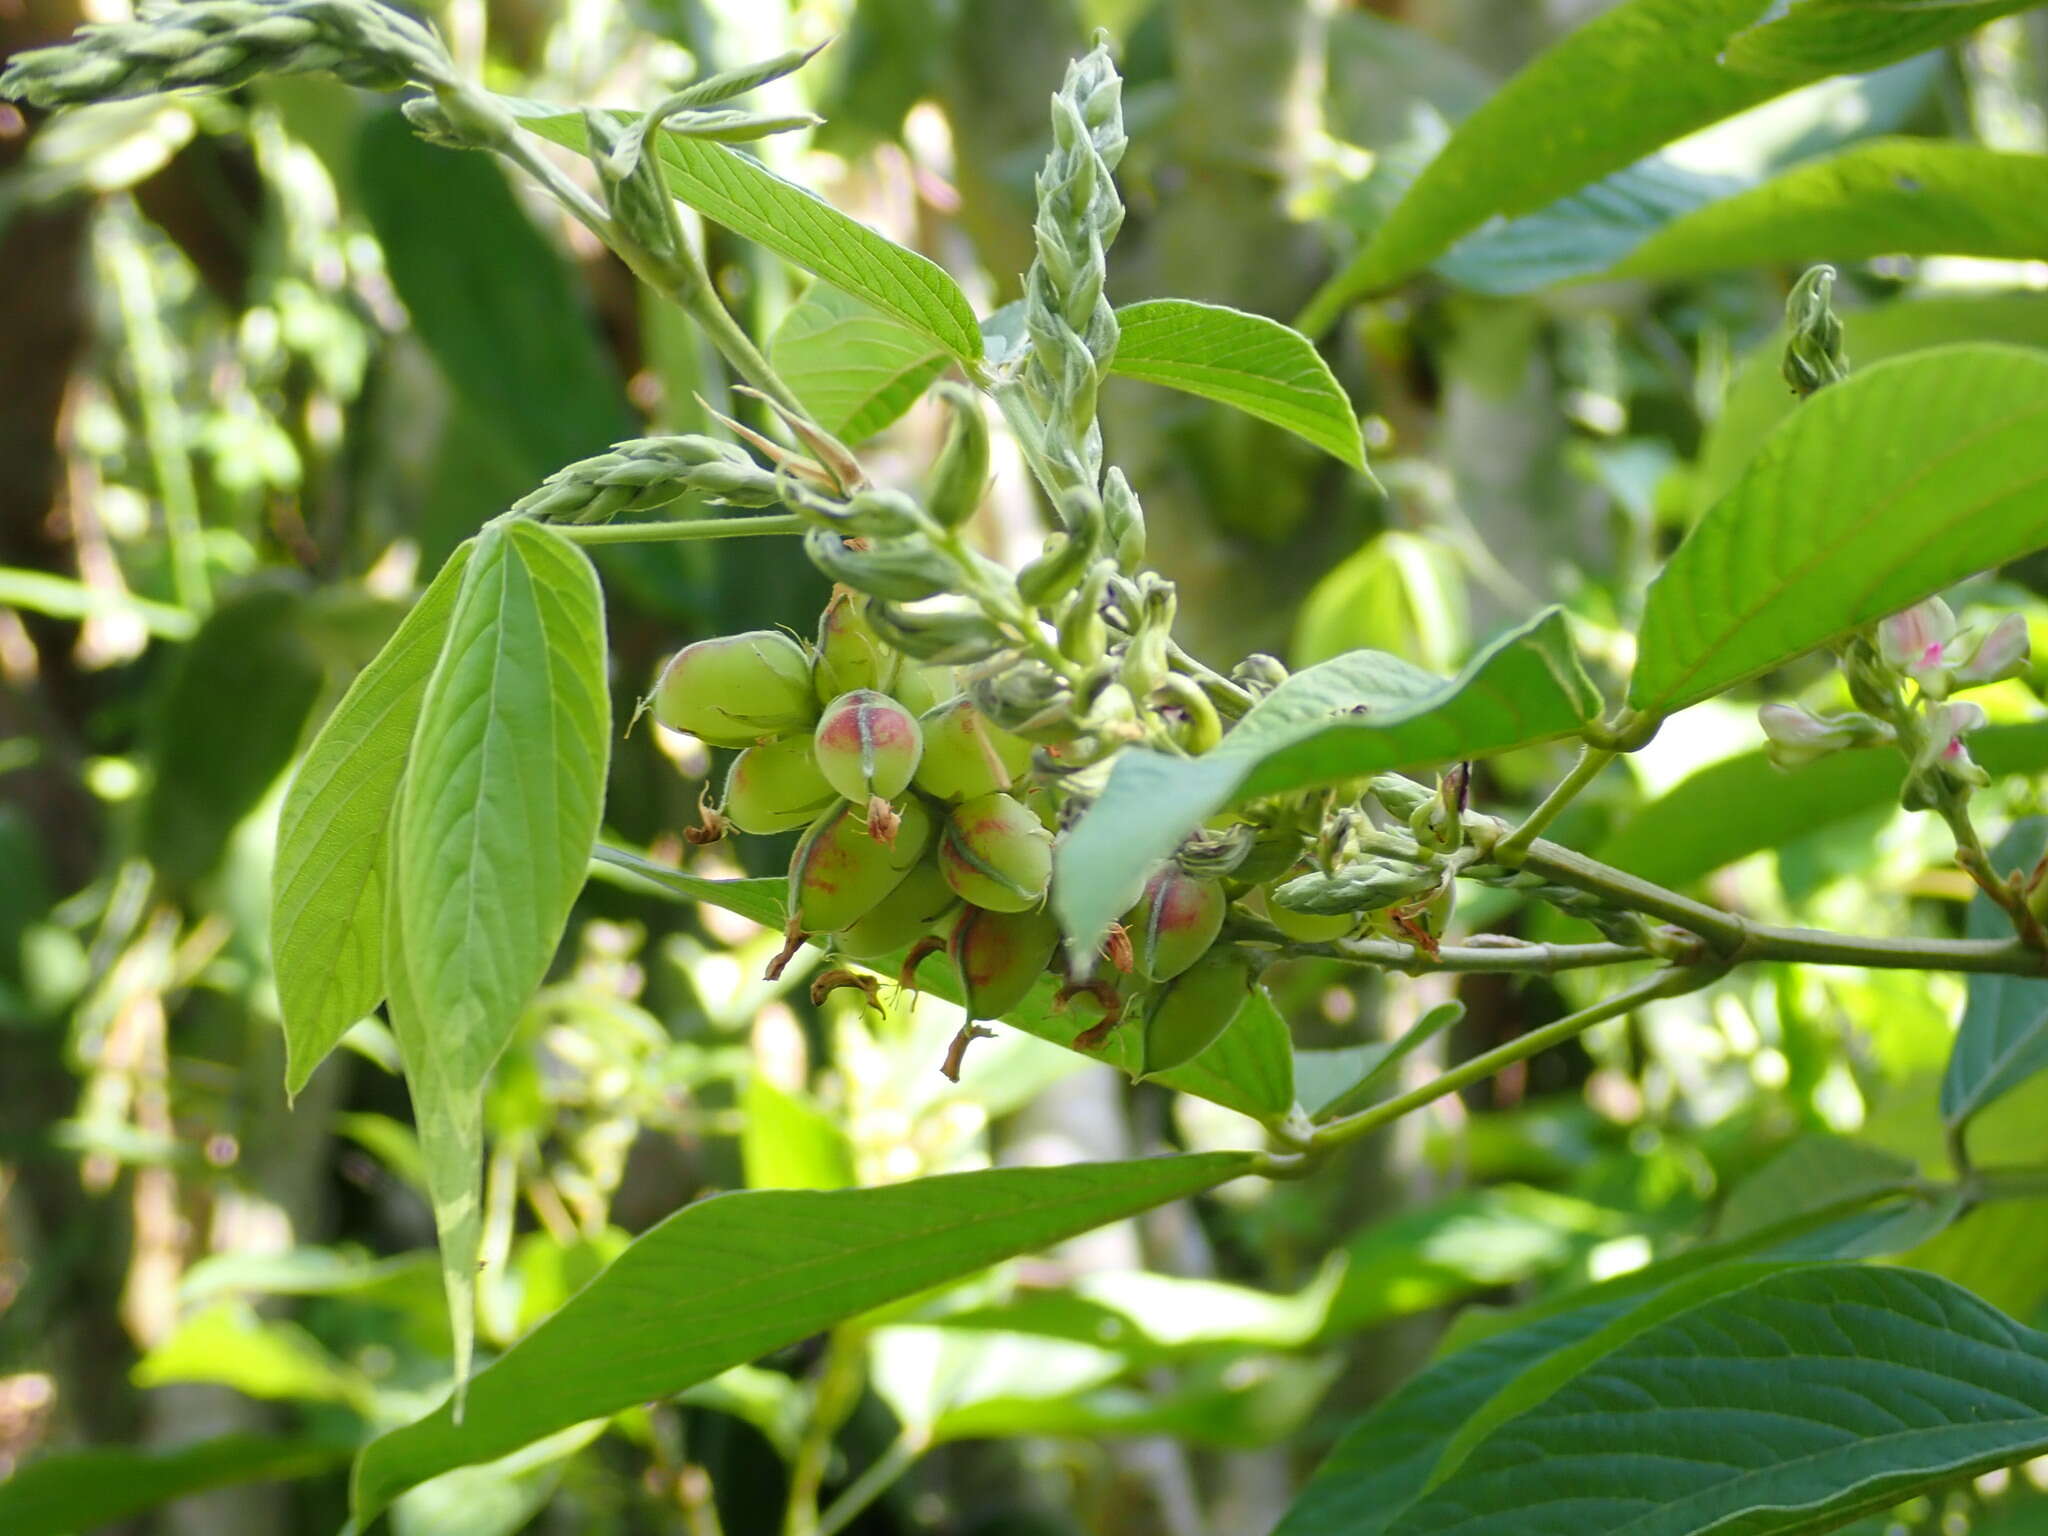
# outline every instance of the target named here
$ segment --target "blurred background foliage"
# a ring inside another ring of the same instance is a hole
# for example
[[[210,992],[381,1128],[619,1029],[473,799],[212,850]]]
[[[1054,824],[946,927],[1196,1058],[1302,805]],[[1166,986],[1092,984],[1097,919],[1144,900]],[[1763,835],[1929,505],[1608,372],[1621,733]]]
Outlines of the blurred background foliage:
[[[294,753],[452,546],[558,466],[641,429],[717,431],[713,410],[753,419],[707,348],[604,251],[483,159],[421,144],[388,101],[297,78],[214,98],[132,101],[39,120],[0,106],[0,1316],[0,1476],[35,1463],[105,1530],[221,1535],[338,1528],[348,1449],[445,1390],[445,1321],[394,1042],[370,1019],[289,1107],[265,939],[270,828]],[[1963,992],[1954,977],[1754,967],[1442,1102],[1302,1183],[1225,1190],[897,1307],[687,1393],[408,1494],[394,1517],[402,1533],[1230,1533],[1266,1531],[1337,1431],[1429,1357],[1494,1329],[1502,1316],[1945,1158],[1935,1093]],[[2048,23],[2036,12],[1878,73],[1798,89],[1533,215],[1468,236],[1421,282],[1347,311],[1322,342],[1363,416],[1384,490],[1254,420],[1119,382],[1104,405],[1111,452],[1143,490],[1192,649],[1222,663],[1263,647],[1299,664],[1370,645],[1443,670],[1540,601],[1564,600],[1612,676],[1649,571],[1785,410],[1776,325],[1795,262],[1620,281],[1599,276],[1671,218],[1878,135],[2048,150]],[[1119,38],[1132,139],[1112,297],[1192,296],[1289,318],[1358,245],[1463,114],[1598,0],[444,0],[433,19],[492,88],[555,102],[646,103],[676,79],[838,35],[818,64],[767,93],[827,123],[762,146],[769,163],[951,269],[986,314],[1017,294],[1050,88],[1097,25]],[[936,1002],[812,1006],[803,969],[757,981],[775,938],[738,919],[598,880],[493,1089],[482,1337],[502,1348],[656,1218],[719,1188],[870,1185],[955,1168],[1248,1143],[1250,1123],[1008,1032],[977,1047],[957,1088],[935,1070],[958,1020]],[[1734,700],[1690,710],[1570,811],[1563,840],[1766,918],[1872,931],[1958,932],[1968,887],[1931,824],[1896,811],[1897,765],[1851,755],[1784,777],[1765,767],[1751,710]],[[702,231],[725,297],[888,477],[925,463],[941,425],[915,397],[940,366],[888,322],[718,229]],[[813,625],[825,588],[789,545],[743,541],[603,549],[620,717],[681,643],[740,627]],[[1441,1004],[1462,1005],[1446,1050],[1494,1046],[1591,999],[1589,978],[1375,980],[1299,962],[1275,978],[1312,1088]],[[1968,337],[2048,346],[2048,264],[1935,256],[1850,263],[1838,296],[1856,362]],[[2025,1321],[2048,1314],[2048,1211],[2009,1201],[1948,1227],[1866,1233],[1859,1251],[1943,1272]],[[616,749],[606,837],[675,861],[710,764],[643,725]],[[1893,1530],[2048,1531],[2024,1471],[1898,1513]],[[1979,757],[2002,771],[2048,767],[2039,675],[1990,690]],[[120,0],[0,5],[0,55],[56,39]],[[993,552],[1035,550],[1040,516],[1018,466],[1003,463],[983,533]],[[2039,1152],[2041,1077],[1979,1122],[1980,1154]],[[1541,751],[1487,765],[1485,799],[1524,802],[1564,765]],[[1951,594],[2048,620],[2048,566]],[[853,333],[900,364],[887,388],[837,377],[824,347]],[[1563,934],[1504,897],[1461,914],[1473,930]],[[1835,674],[1814,662],[1771,680],[1774,695],[1831,703]],[[2025,777],[1985,807],[1992,822],[2044,809]]]

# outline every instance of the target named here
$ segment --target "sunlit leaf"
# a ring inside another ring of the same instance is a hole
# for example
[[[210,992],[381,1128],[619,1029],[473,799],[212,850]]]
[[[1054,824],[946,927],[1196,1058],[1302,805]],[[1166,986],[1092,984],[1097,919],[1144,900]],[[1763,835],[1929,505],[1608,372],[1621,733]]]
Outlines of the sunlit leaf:
[[[1814,396],[1773,435],[1741,479],[1701,520],[1649,588],[1628,701],[1645,714],[1667,714],[1828,642],[1972,574],[2029,553],[2048,540],[2048,355],[1995,345],[1961,345],[1917,353],[1874,366]]]
[[[403,1489],[454,1467],[490,1459],[560,1428],[664,1396],[886,1302],[1245,1174],[1257,1165],[1250,1154],[1204,1154],[1115,1163],[996,1170],[932,1177],[901,1185],[831,1192],[753,1191],[724,1195],[690,1205],[653,1228],[566,1306],[475,1377],[460,1427],[445,1407],[370,1444],[358,1462],[355,1479],[356,1516],[364,1523]]]
[[[2032,6],[2037,0],[1843,0],[1776,0],[1757,23],[1731,36],[1723,56],[1729,68],[1769,75],[1809,76],[1867,70],[1934,48],[1970,33],[1988,21]]]
[[[1053,900],[1069,938],[1089,949],[1115,918],[1137,901],[1146,878],[1205,820],[1232,803],[1394,769],[1476,758],[1574,733],[1598,713],[1601,701],[1572,653],[1564,615],[1554,608],[1494,641],[1448,682],[1383,652],[1357,651],[1295,674],[1245,716],[1217,750],[1192,760],[1131,748],[1120,755],[1102,796],[1060,845]]]
[[[909,409],[948,362],[947,354],[924,335],[824,283],[815,283],[785,316],[768,343],[769,360],[820,425],[850,443],[858,443],[887,427]]]

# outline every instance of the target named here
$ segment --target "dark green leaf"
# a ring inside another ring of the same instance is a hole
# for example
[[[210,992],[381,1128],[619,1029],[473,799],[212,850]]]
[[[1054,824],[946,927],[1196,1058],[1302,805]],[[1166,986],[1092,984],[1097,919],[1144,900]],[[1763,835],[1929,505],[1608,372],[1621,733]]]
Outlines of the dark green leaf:
[[[316,1476],[347,1460],[351,1447],[347,1441],[230,1436],[163,1451],[96,1449],[53,1454],[22,1467],[0,1484],[0,1527],[11,1536],[56,1536],[103,1529],[177,1498],[238,1484],[292,1480]]]
[[[385,955],[393,1027],[399,1038],[436,1214],[456,1333],[458,1381],[464,1373],[478,1238],[482,1092],[485,1080],[554,954],[595,843],[609,749],[609,704],[601,592],[588,562],[577,548],[535,524],[497,523],[482,536],[464,574],[441,655],[422,700],[416,735],[394,812]]]
[[[2048,1342],[1943,1280],[1903,1270],[1830,1264],[1770,1273],[1645,1327],[1612,1330],[1615,1346],[1554,1387],[1543,1368],[1506,1418],[1388,1528],[1391,1533],[1482,1532],[1508,1508],[1525,1536],[1627,1530],[1634,1536],[1816,1532],[1975,1473],[2026,1459],[2048,1446]]]
[[[1963,1125],[1981,1109],[2048,1065],[2048,980],[2000,976],[1974,976],[1969,979],[1967,1002],[1941,1089],[1942,1116],[1952,1130]],[[2013,871],[2029,876],[2048,851],[2048,818],[2032,817],[2013,824],[1992,852],[1992,865],[2001,874]],[[2011,923],[2004,911],[1979,892],[1972,900],[1966,922],[1969,937],[1992,938],[2010,935]]]
[[[357,1463],[354,1504],[364,1523],[404,1489],[450,1468],[489,1459],[566,1426],[659,1398],[882,1304],[1251,1172],[1258,1160],[1250,1154],[1205,1154],[1115,1163],[985,1171],[934,1177],[894,1186],[832,1192],[767,1191],[727,1194],[689,1206],[648,1231],[596,1280],[474,1379],[460,1428],[445,1407],[370,1444]]]
[[[1299,672],[1247,714],[1217,750],[1193,760],[1134,749],[1121,753],[1103,795],[1060,845],[1054,898],[1064,929],[1084,949],[1137,900],[1146,877],[1201,823],[1230,804],[1384,771],[1480,757],[1574,733],[1598,713],[1601,701],[1573,655],[1563,613],[1553,608],[1491,643],[1449,682],[1381,652],[1358,651]]]
[[[858,443],[884,429],[908,410],[947,363],[947,354],[925,336],[824,283],[815,283],[785,316],[768,344],[769,360],[821,426],[850,443]]]
[[[1681,216],[1643,242],[1613,269],[1615,275],[1672,277],[1761,264],[1798,265],[1820,260],[1843,262],[1893,254],[2030,258],[2048,248],[2048,157],[1998,152],[1969,144],[1895,138],[1862,144],[1824,160],[1801,165],[1760,186]]]
[[[966,298],[944,270],[919,254],[902,248],[802,188],[779,177],[753,158],[723,145],[663,133],[656,140],[662,167],[672,195],[708,218],[757,243],[927,337],[964,362],[976,362],[983,356],[980,329]],[[505,102],[530,130],[581,153],[585,142],[581,115],[507,98]]]
[[[1629,700],[1638,711],[1657,716],[1681,708],[1898,610],[1968,575],[2033,551],[2048,539],[2048,357],[2021,348],[1961,344],[1877,364],[1816,395],[1778,429],[1736,486],[1706,514],[1652,584],[1645,606]]]
[[[465,545],[449,560],[378,655],[364,668],[319,731],[291,783],[280,814],[273,867],[271,947],[287,1049],[286,1091],[296,1094],[345,1031],[384,998],[383,907],[388,865],[387,829],[425,688],[439,654],[472,546]]]
[[[1758,23],[1732,36],[1723,57],[1731,69],[1804,78],[1871,69],[1940,46],[1975,30],[1986,22],[2030,7],[2036,0],[1830,0],[1778,0]]]
[[[486,439],[508,482],[529,487],[556,469],[632,433],[633,421],[618,374],[602,351],[580,286],[519,205],[493,157],[432,147],[419,140],[400,114],[388,111],[365,120],[358,148],[357,191],[415,331],[468,409],[466,430]]]
[[[179,654],[157,724],[153,779],[143,813],[143,851],[167,879],[182,885],[198,879],[215,867],[233,831],[288,765],[322,684],[322,670],[300,628],[301,600],[295,592],[266,586],[233,597],[216,610]]]
[[[1111,365],[1113,373],[1177,389],[1226,404],[1295,433],[1356,468],[1365,469],[1363,442],[1357,418],[1328,365],[1306,337],[1275,320],[1222,306],[1174,298],[1130,304],[1117,311],[1120,335]]]
[[[601,844],[593,852],[594,873],[623,884],[644,884],[675,900],[709,903],[779,931],[785,925],[787,881],[783,878],[730,879],[695,876],[654,863],[627,850]]]

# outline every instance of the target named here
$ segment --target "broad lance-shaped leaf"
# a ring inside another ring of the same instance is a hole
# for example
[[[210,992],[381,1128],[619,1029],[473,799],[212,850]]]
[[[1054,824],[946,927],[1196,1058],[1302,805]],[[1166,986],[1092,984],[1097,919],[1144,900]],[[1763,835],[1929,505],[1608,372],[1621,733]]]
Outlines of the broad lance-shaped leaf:
[[[1866,71],[1932,49],[1970,32],[1991,20],[2039,4],[2037,0],[1854,0],[1777,0],[1759,22],[1730,38],[1722,56],[1728,68],[1768,75],[1792,74],[1801,77]]]
[[[291,783],[279,817],[272,877],[271,947],[287,1049],[286,1091],[296,1094],[347,1029],[377,1006],[385,994],[383,954],[384,899],[388,868],[388,826],[424,693],[442,645],[473,544],[459,546],[375,658],[361,672],[320,729]]]
[[[905,413],[948,362],[946,353],[926,336],[829,285],[815,282],[784,317],[768,343],[769,360],[820,425],[853,444],[877,434]]]
[[[1257,1170],[1254,1153],[1217,1153],[936,1176],[894,1186],[828,1192],[758,1191],[721,1195],[686,1207],[649,1230],[569,1302],[475,1377],[460,1427],[447,1407],[371,1442],[358,1461],[354,1481],[355,1518],[364,1525],[404,1489],[454,1467],[489,1460],[567,1426],[663,1397],[885,1303]]]
[[[1653,235],[1610,270],[1614,275],[1672,277],[1761,264],[1794,266],[1822,259],[1840,262],[1890,255],[1948,254],[2021,259],[2048,250],[2048,157],[2000,152],[1961,143],[1896,138],[1861,144],[1830,158],[1798,166],[1764,184],[1681,216]]]
[[[673,900],[705,902],[740,915],[769,928],[782,929],[786,920],[787,878],[706,878],[666,867],[627,850],[601,844],[592,851],[592,873],[620,884],[650,886]]]
[[[1929,350],[1876,365],[1814,396],[1775,431],[1733,489],[1708,511],[1652,584],[1646,600],[1628,703],[1647,715],[1670,713],[1883,617],[1976,572],[1995,567],[2048,544],[2048,355],[1984,343]]]
[[[1732,36],[1779,9],[1771,0],[1626,0],[1574,30],[1531,62],[1457,129],[1349,266],[1326,283],[1296,323],[1317,335],[1356,297],[1385,288],[1426,267],[1464,235],[1494,219],[1528,215],[1688,134],[1805,83],[1847,70],[1865,69],[1965,34],[1982,21],[1975,8],[1926,4],[1923,39],[1911,48],[1847,62],[1820,49],[1767,75],[1729,69],[1723,58]],[[1896,9],[1891,0],[1814,0],[1805,10],[1828,4],[1855,10]]]
[[[1160,299],[1131,304],[1117,311],[1120,332],[1110,371],[1227,404],[1295,433],[1359,470],[1366,467],[1362,436],[1355,413],[1329,367],[1309,339],[1278,321],[1223,306],[1176,299]]]
[[[1115,918],[1137,901],[1146,878],[1204,821],[1231,804],[1389,770],[1475,758],[1575,733],[1598,714],[1601,700],[1573,654],[1563,613],[1554,607],[1491,643],[1449,682],[1383,652],[1356,651],[1297,673],[1249,712],[1216,750],[1199,758],[1178,758],[1131,748],[1119,756],[1104,793],[1058,847],[1054,907],[1075,951],[1087,953]]]
[[[1780,1271],[1722,1293],[1627,1337],[1518,1414],[1500,1423],[1386,1528],[1390,1536],[1492,1532],[1501,1509],[1515,1510],[1517,1536],[1577,1536],[1588,1531],[1628,1531],[1631,1536],[1692,1536],[1737,1529],[1747,1536],[1821,1531],[1971,1475],[2025,1460],[2048,1448],[2048,1338],[2014,1322],[1948,1281],[1902,1269],[1827,1264]]]
[[[973,311],[957,284],[935,263],[892,242],[806,190],[781,178],[751,157],[720,144],[663,133],[655,141],[662,169],[672,195],[709,219],[749,239],[921,333],[966,364],[982,358],[982,337]],[[581,114],[507,97],[499,99],[529,130],[580,153],[587,147]]]
[[[578,548],[536,524],[496,523],[482,535],[464,576],[439,661],[426,688],[413,747],[394,811],[391,883],[385,912],[387,984],[435,1211],[455,1334],[458,1384],[466,1374],[472,1334],[474,1277],[480,1227],[481,1102],[485,1080],[554,955],[596,840],[609,746],[602,597],[595,574]]]
[[[287,1439],[252,1435],[232,1435],[161,1450],[106,1448],[55,1452],[26,1463],[0,1482],[0,1529],[12,1536],[68,1536],[72,1533],[101,1530],[172,1501],[212,1489],[250,1483],[299,1480],[319,1476],[347,1461],[353,1437]]]
[[[2048,980],[2001,976],[1970,977],[1965,1008],[1942,1085],[1941,1106],[1944,1119],[1952,1129],[2048,1065]],[[2048,851],[2048,818],[2032,817],[2013,824],[1992,852],[1992,867],[2001,875],[2013,870],[2029,876]],[[2009,937],[2012,923],[2005,913],[1980,892],[1972,899],[1965,927],[1970,938]]]

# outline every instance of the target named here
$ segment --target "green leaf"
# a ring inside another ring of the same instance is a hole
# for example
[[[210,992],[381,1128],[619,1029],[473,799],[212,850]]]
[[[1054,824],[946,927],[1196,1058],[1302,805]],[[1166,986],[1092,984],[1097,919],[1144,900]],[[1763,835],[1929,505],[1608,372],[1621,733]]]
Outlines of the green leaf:
[[[391,110],[365,119],[358,144],[355,187],[412,326],[465,407],[463,430],[482,441],[475,450],[505,483],[529,487],[550,472],[634,432],[635,423],[619,375],[602,347],[583,285],[521,207],[494,157],[433,147],[418,139],[400,113]]]
[[[672,195],[708,218],[749,239],[927,337],[963,362],[976,363],[982,356],[981,333],[971,307],[953,279],[935,263],[896,244],[744,154],[720,144],[663,133],[655,139],[662,169]],[[582,116],[545,105],[500,98],[529,130],[580,153],[586,148]]]
[[[343,1404],[367,1415],[375,1408],[375,1390],[365,1376],[334,1358],[316,1339],[293,1323],[261,1317],[246,1303],[224,1300],[185,1319],[170,1336],[152,1348],[133,1369],[134,1383],[145,1388],[181,1382],[218,1383],[255,1398]]]
[[[1599,859],[1665,886],[1688,886],[1730,862],[1791,843],[1829,826],[1897,802],[1907,765],[1895,750],[1842,752],[1790,771],[1775,768],[1761,751],[1745,752],[1702,768],[1627,820],[1593,852]],[[2048,722],[1988,727],[1970,736],[1970,753],[1994,776],[2048,770]]]
[[[2029,1458],[2048,1446],[2048,1342],[1942,1279],[1897,1269],[1828,1264],[1767,1274],[1627,1336],[1540,1401],[1501,1424],[1387,1528],[1403,1536],[1488,1530],[1500,1509],[1516,1510],[1517,1532],[1532,1536],[1627,1529],[1633,1536],[1686,1536],[1740,1529],[1746,1536],[1819,1531],[1969,1475]]]
[[[2031,7],[2036,0],[1842,0],[1778,0],[1759,23],[1731,36],[1722,57],[1731,69],[1769,75],[1794,75],[1802,78],[1864,71],[1935,48],[1971,32],[1992,19]]]
[[[1858,145],[1828,159],[1801,165],[1763,184],[1677,218],[1645,241],[1612,269],[1613,275],[1668,278],[1762,264],[1797,265],[1819,260],[1843,262],[1888,255],[1945,254],[2017,258],[2034,257],[2048,246],[2048,157],[1998,152],[1974,145],[1893,138]]]
[[[1796,1139],[1732,1187],[1714,1226],[1718,1238],[1734,1239],[1781,1226],[1787,1221],[1859,1195],[1881,1196],[1911,1185],[1917,1171],[1911,1162],[1883,1149],[1836,1135],[1811,1134]]]
[[[1324,1075],[1312,1091],[1304,1091],[1300,1100],[1304,1111],[1317,1120],[1332,1120],[1366,1107],[1383,1095],[1378,1091],[1397,1066],[1424,1043],[1464,1020],[1466,1010],[1463,1003],[1453,1000],[1434,1006],[1394,1041],[1316,1053],[1331,1059],[1312,1068]],[[1305,1058],[1312,1053],[1297,1052],[1297,1076]]]
[[[1432,262],[1462,236],[1491,220],[1530,214],[1585,185],[1630,165],[1668,142],[1831,70],[1769,80],[1728,72],[1717,59],[1728,36],[1761,16],[1769,0],[1628,0],[1574,30],[1531,62],[1458,128],[1349,266],[1326,283],[1299,320],[1302,329],[1317,334],[1354,298],[1389,286]]]
[[[142,816],[142,848],[166,879],[181,885],[200,879],[216,866],[232,833],[289,764],[322,684],[323,671],[301,628],[302,600],[292,590],[268,585],[247,591],[218,606],[180,653],[156,722],[153,778]]]
[[[287,1049],[286,1091],[296,1094],[346,1030],[384,998],[383,909],[388,866],[387,829],[428,679],[437,660],[472,546],[465,544],[451,557],[377,656],[363,669],[317,734],[293,778],[280,814],[272,876],[271,947]]]
[[[1951,1131],[1962,1126],[1981,1109],[2048,1065],[2048,980],[2000,976],[1972,976],[1968,983],[1967,1001],[1941,1088],[1941,1112]],[[2013,824],[1992,852],[1992,865],[1999,874],[2015,871],[2028,876],[2048,851],[2048,818],[2030,817]],[[2009,917],[1980,892],[1972,898],[1965,928],[1971,938],[1997,938],[2011,934]]]
[[[1148,875],[1209,817],[1234,803],[1390,770],[1480,757],[1575,733],[1599,713],[1600,699],[1573,655],[1563,613],[1554,607],[1491,643],[1449,682],[1381,652],[1358,651],[1297,673],[1249,712],[1218,748],[1200,759],[1176,758],[1133,748],[1121,754],[1101,797],[1063,841],[1057,853],[1054,907],[1076,951],[1090,950],[1111,921],[1136,902]]]
[[[67,1536],[71,1533],[105,1529],[162,1504],[208,1490],[250,1483],[290,1481],[318,1476],[347,1460],[352,1447],[348,1440],[237,1435],[198,1442],[166,1451],[144,1451],[120,1448],[93,1449],[48,1455],[23,1466],[0,1484],[0,1527],[11,1536]]]
[[[692,875],[657,864],[631,851],[600,843],[592,852],[593,874],[626,886],[650,887],[671,900],[708,903],[779,931],[786,924],[786,878],[718,879]]]
[[[466,1374],[480,1215],[481,1101],[484,1083],[554,955],[596,841],[609,746],[609,708],[602,598],[595,575],[579,549],[537,525],[496,523],[482,535],[463,577],[441,654],[422,701],[416,737],[393,814],[392,875],[386,915],[387,983],[436,1216],[457,1344],[457,1380]]]
[[[1876,365],[1812,397],[1771,438],[1736,486],[1705,515],[1652,584],[1645,605],[1628,702],[1646,715],[1667,714],[1875,621],[1974,572],[2001,564],[2048,543],[2048,500],[2039,493],[2048,476],[2048,357],[2020,348],[1971,344],[1931,350]]]
[[[1253,1171],[1260,1163],[1254,1155],[1226,1153],[944,1175],[894,1186],[833,1192],[759,1191],[723,1195],[688,1206],[651,1229],[582,1292],[474,1378],[459,1428],[447,1407],[372,1442],[357,1463],[354,1494],[357,1519],[364,1524],[402,1490],[446,1470],[495,1457],[568,1425],[660,1398],[880,1305]]]
[[[785,1092],[757,1070],[750,1074],[742,1097],[741,1156],[747,1184],[752,1189],[834,1190],[854,1185],[853,1148],[843,1128],[807,1098]]]
[[[1362,471],[1366,466],[1362,435],[1350,401],[1310,339],[1274,319],[1221,306],[1174,298],[1130,304],[1116,311],[1120,332],[1110,371],[1226,404],[1288,430]]]
[[[877,434],[905,413],[948,363],[947,354],[922,333],[892,319],[826,283],[814,283],[785,316],[768,343],[769,360],[821,426],[852,444]]]

